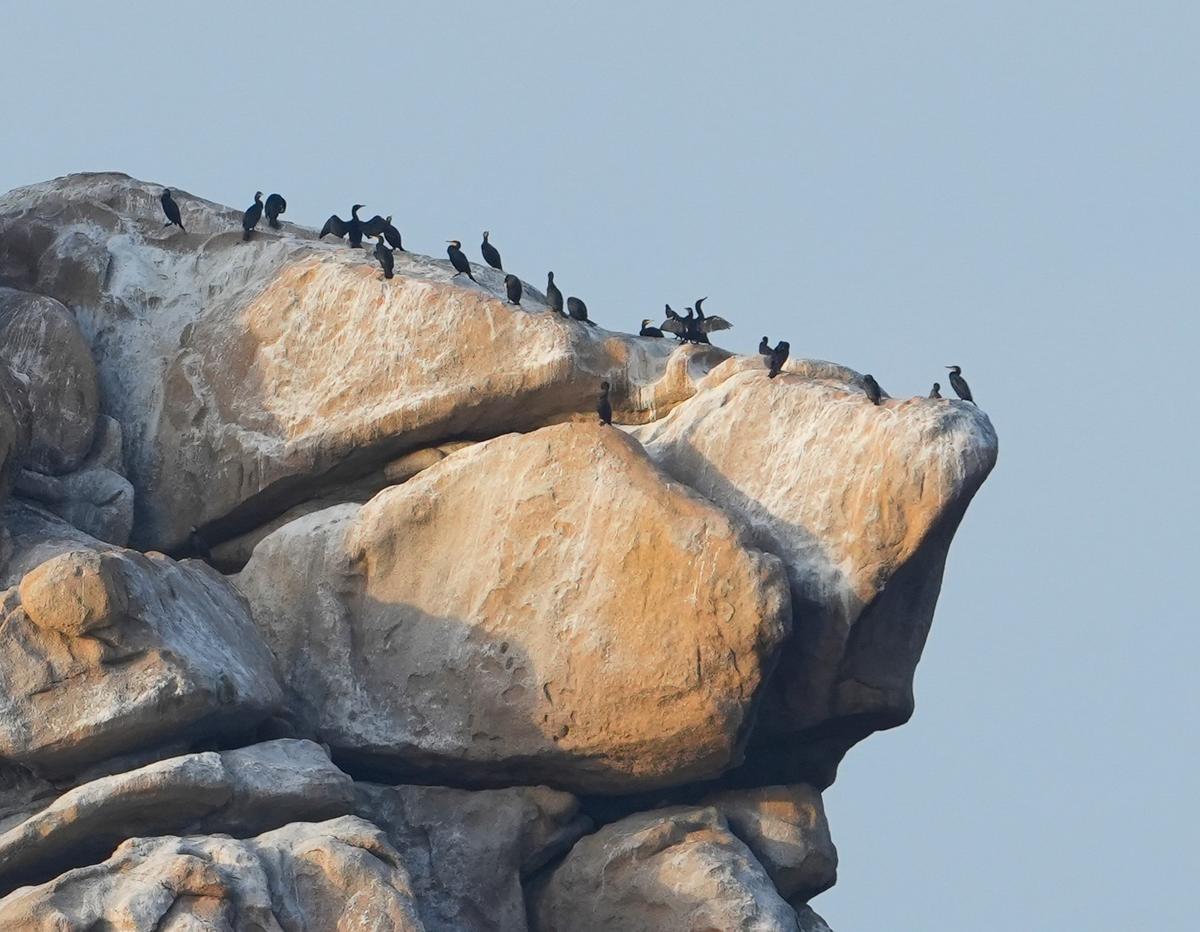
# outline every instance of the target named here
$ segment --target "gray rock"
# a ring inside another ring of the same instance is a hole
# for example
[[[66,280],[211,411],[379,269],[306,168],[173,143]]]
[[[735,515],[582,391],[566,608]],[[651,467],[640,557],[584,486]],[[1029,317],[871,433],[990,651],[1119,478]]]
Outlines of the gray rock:
[[[33,932],[73,929],[160,930],[167,932],[234,930],[246,932],[328,932],[351,929],[375,932],[423,932],[407,873],[400,858],[380,829],[353,816],[317,823],[295,823],[248,840],[204,836],[137,838],[125,842],[103,863],[69,871],[43,885],[21,888],[0,901],[0,928]]]
[[[21,378],[6,365],[0,362],[0,506],[4,503],[27,452],[30,440],[30,414],[25,380]]]
[[[836,883],[837,853],[832,841],[820,793],[810,786],[795,784],[720,792],[706,797],[702,803],[718,808],[727,820],[730,828],[751,850],[767,871],[780,894],[790,900],[808,900]]]
[[[18,477],[14,490],[17,495],[36,502],[90,536],[107,543],[123,547],[128,541],[134,520],[134,491],[132,485],[122,476],[102,466],[90,466],[57,478],[23,469]]]
[[[833,932],[820,916],[807,905],[801,904],[796,909],[798,928],[798,932]]]
[[[560,865],[536,882],[529,891],[534,932],[653,932],[697,930],[737,930],[741,932],[796,932],[796,913],[776,891],[765,871],[744,843],[732,834],[717,808],[680,807],[636,814],[606,826],[578,842]]]
[[[177,757],[78,786],[0,835],[0,897],[20,885],[45,882],[66,870],[103,861],[123,842],[137,835],[222,833],[244,838],[298,820],[321,820],[351,813],[354,808],[353,781],[334,766],[319,746],[307,741],[282,740],[222,753],[208,752]]]
[[[243,598],[218,574],[194,560],[181,564],[161,555],[118,551],[99,553],[87,550],[57,556],[25,576],[17,593],[9,589],[0,599],[0,756],[52,775],[68,774],[100,760],[170,740],[245,731],[279,708],[282,694],[272,672],[272,659],[251,621]]]
[[[78,468],[91,449],[99,410],[99,392],[96,366],[72,313],[59,302],[51,298],[0,287],[0,360],[26,379],[27,397],[32,412],[30,445],[25,460],[30,469],[49,474],[62,474]]]
[[[399,852],[411,876],[421,918],[428,932],[523,932],[527,928],[521,879],[572,845],[591,823],[578,815],[579,803],[573,796],[544,787],[519,787],[496,790],[470,791],[436,787],[357,785],[360,815],[383,828]]]

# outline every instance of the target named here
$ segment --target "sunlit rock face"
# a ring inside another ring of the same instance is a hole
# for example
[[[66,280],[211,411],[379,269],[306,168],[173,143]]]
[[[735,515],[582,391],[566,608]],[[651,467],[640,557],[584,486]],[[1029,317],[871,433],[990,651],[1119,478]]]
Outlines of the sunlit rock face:
[[[528,282],[520,308],[506,303],[501,273],[476,266],[474,284],[442,259],[397,252],[394,279],[384,281],[371,253],[289,223],[242,242],[240,212],[176,190],[187,232],[163,224],[159,186],[114,173],[64,177],[0,196],[0,929],[351,929],[479,932],[700,929],[829,932],[808,902],[836,881],[838,860],[820,796],[852,744],[913,714],[912,680],[934,613],[948,547],[970,501],[997,461],[997,438],[985,413],[964,401],[887,397],[872,405],[860,374],[834,363],[794,358],[771,380],[762,357],[614,332],[553,314]],[[643,310],[591,307],[601,324],[633,324]],[[611,382],[615,427],[598,423],[600,381]]]

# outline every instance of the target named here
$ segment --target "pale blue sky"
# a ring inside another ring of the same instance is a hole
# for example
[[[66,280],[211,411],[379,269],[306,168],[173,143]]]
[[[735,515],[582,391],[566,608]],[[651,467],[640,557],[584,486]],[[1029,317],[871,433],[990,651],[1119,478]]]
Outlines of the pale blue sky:
[[[287,195],[290,220],[315,224],[356,200],[395,218],[410,248],[439,255],[454,236],[476,257],[480,230],[490,229],[508,267],[539,285],[547,268],[606,325],[634,328],[641,318],[709,294],[707,308],[736,322],[725,345],[750,351],[763,333],[790,339],[794,353],[832,359],[875,374],[891,394],[924,393],[946,364],[960,363],[1001,436],[1000,464],[970,510],[953,548],[933,634],[918,674],[915,720],[852,751],[826,801],[842,860],[839,885],[813,903],[838,932],[963,932],[967,930],[1182,930],[1195,924],[1198,610],[1187,581],[1194,572],[1198,453],[1192,362],[1200,281],[1200,5],[1193,2],[710,2],[496,3],[205,3],[201,5],[41,3],[6,8],[4,142],[0,149],[0,189],[80,170],[117,169],[242,207],[258,188]]]

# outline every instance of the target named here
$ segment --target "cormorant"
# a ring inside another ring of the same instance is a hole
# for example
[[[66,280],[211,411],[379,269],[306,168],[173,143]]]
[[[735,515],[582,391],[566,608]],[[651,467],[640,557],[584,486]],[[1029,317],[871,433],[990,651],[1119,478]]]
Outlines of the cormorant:
[[[563,314],[563,297],[562,293],[555,283],[553,270],[548,272],[548,282],[546,290],[546,300],[547,306],[560,315]]]
[[[327,220],[318,237],[318,240],[329,234],[339,237],[349,236],[349,245],[353,248],[360,248],[365,231],[363,222],[358,216],[358,212],[364,205],[356,204],[352,206],[350,221],[343,221],[338,215],[333,215]]]
[[[709,343],[707,336],[710,333],[729,329],[733,326],[725,319],[716,315],[706,316],[702,310],[701,304],[708,298],[697,299],[695,306],[696,316],[694,329],[698,337],[695,342]]]
[[[287,202],[279,193],[272,193],[267,198],[265,204],[265,213],[267,217],[269,226],[274,229],[280,229],[280,224],[278,221],[278,217],[286,212]]]
[[[769,360],[769,370],[768,377],[772,379],[776,377],[782,370],[782,368],[788,358],[790,351],[790,344],[786,341],[780,341],[772,351]]]
[[[664,336],[662,329],[652,326],[650,319],[643,319],[641,329],[639,335],[643,337],[653,337],[660,338]]]
[[[874,405],[880,405],[882,396],[881,389],[877,382],[871,374],[866,374],[863,378],[864,389],[867,396]]]
[[[456,274],[465,274],[474,282],[476,281],[471,271],[470,264],[462,250],[460,241],[455,240],[451,241],[447,241],[449,245],[447,251],[451,264],[456,270]]]
[[[661,329],[665,332],[673,334],[679,342],[684,342],[686,331],[686,326],[684,318],[674,311],[669,304],[665,304],[665,317]]]
[[[600,386],[601,390],[601,395],[597,405],[597,412],[600,418],[601,423],[607,425],[611,425],[612,421],[612,406],[609,397],[610,384],[606,381],[602,381]]]
[[[519,306],[522,295],[522,285],[520,279],[511,274],[506,274],[504,280],[508,300],[513,304]]]
[[[975,403],[969,387],[966,381],[961,375],[961,367],[957,366],[946,366],[950,371],[949,379],[952,387],[960,399],[973,403]]]
[[[595,325],[588,319],[588,311],[585,303],[581,299],[571,296],[567,298],[568,316],[577,321],[585,322]]]
[[[197,558],[205,561],[211,563],[213,558],[209,546],[195,526],[191,526],[189,536],[189,544],[192,554]]]
[[[186,233],[186,230],[182,223],[180,210],[178,204],[173,200],[170,189],[163,188],[160,198],[164,213],[168,219],[164,226],[177,225],[180,229]]]
[[[262,199],[262,191],[257,191],[254,197],[254,202],[244,213],[242,222],[243,230],[243,241],[248,241],[251,237],[251,233],[260,221],[263,213],[264,205]]]
[[[379,262],[384,274],[384,279],[389,279],[393,278],[394,270],[394,257],[392,251],[385,243],[383,234],[377,234],[377,241],[374,251],[374,255]]]
[[[769,358],[773,352],[767,336],[763,336],[760,342],[758,350],[759,354]]]
[[[940,383],[934,382],[928,397],[932,399],[941,399],[942,397],[940,390]]]
[[[394,249],[400,251],[405,251],[402,245],[401,235],[397,228],[392,223],[392,215],[388,215],[384,220],[384,224],[382,232],[388,244]]]
[[[730,329],[732,325],[723,318],[716,316],[706,316],[702,309],[702,304],[707,298],[697,299],[696,308],[688,307],[686,317],[681,317],[668,309],[668,320],[664,321],[662,329],[675,334],[687,342],[709,344],[708,334],[720,330]]]
[[[503,271],[501,257],[499,251],[488,241],[489,231],[484,231],[481,251],[483,257],[489,266],[498,270]]]

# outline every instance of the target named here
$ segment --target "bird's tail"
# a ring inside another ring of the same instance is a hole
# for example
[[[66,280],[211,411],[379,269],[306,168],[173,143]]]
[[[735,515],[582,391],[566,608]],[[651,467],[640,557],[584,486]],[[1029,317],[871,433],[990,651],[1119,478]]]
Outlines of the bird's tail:
[[[394,275],[393,271],[389,270],[385,270],[384,275],[385,279],[393,279]]]
[[[249,241],[251,237],[251,230],[244,230],[243,237],[243,241]]]

